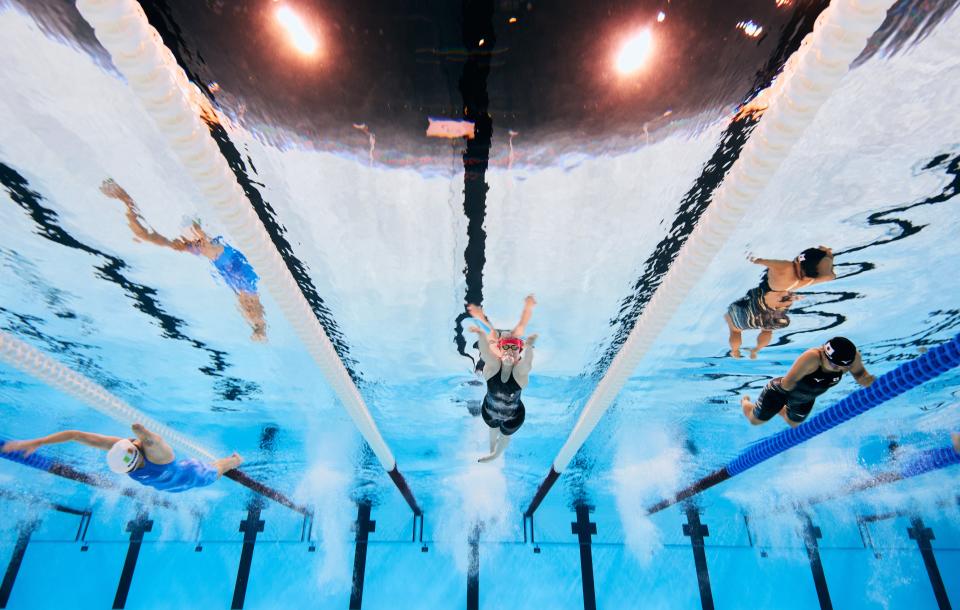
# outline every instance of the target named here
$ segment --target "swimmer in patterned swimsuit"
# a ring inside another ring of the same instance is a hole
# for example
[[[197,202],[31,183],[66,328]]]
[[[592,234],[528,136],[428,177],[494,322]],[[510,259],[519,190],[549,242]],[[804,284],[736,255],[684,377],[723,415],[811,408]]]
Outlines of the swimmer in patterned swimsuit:
[[[210,260],[224,281],[236,295],[240,312],[252,328],[251,340],[258,342],[266,342],[266,323],[264,317],[264,310],[257,291],[258,276],[242,253],[224,242],[221,237],[211,238],[203,230],[197,220],[192,223],[190,229],[191,235],[171,240],[149,229],[142,224],[135,203],[127,192],[111,179],[104,181],[100,189],[106,196],[119,200],[127,206],[127,221],[134,234],[140,239],[158,245],[204,257]]]
[[[68,430],[37,439],[6,442],[0,450],[5,453],[20,452],[27,457],[42,446],[73,441],[107,451],[106,457],[109,468],[117,474],[126,474],[140,484],[171,493],[177,493],[195,488],[209,486],[218,480],[222,474],[239,466],[243,461],[237,453],[206,464],[194,459],[176,460],[172,449],[159,435],[148,430],[140,424],[133,424],[132,429],[136,438],[129,439],[73,430]]]
[[[469,330],[478,335],[478,343],[484,365],[482,374],[487,384],[487,393],[482,403],[481,414],[490,431],[489,442],[490,454],[480,458],[478,462],[488,462],[500,456],[510,442],[511,437],[522,425],[525,419],[525,408],[521,399],[522,389],[527,386],[533,361],[533,350],[537,335],[531,335],[524,341],[518,336],[503,337],[493,329],[488,333],[473,325]]]
[[[750,351],[750,358],[755,359],[759,351],[768,345],[772,339],[773,331],[788,327],[790,320],[786,313],[794,302],[803,299],[794,290],[833,280],[835,276],[833,269],[833,256],[830,248],[822,246],[805,250],[792,261],[751,258],[751,262],[767,267],[759,286],[748,291],[744,297],[731,304],[724,316],[729,332],[730,355],[735,358],[741,358],[742,330],[760,330],[755,348]]]
[[[875,379],[863,366],[860,354],[852,342],[843,337],[834,337],[820,347],[808,349],[796,360],[786,375],[772,379],[764,388],[755,404],[746,395],[741,398],[741,404],[744,415],[753,425],[763,424],[779,413],[792,428],[804,422],[812,410],[816,398],[838,383],[845,372],[850,371],[859,385],[869,387]]]

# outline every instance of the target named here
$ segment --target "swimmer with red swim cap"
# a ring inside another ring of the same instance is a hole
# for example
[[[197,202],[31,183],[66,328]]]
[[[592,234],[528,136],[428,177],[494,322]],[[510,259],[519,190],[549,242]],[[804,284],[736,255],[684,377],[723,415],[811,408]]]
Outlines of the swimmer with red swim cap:
[[[487,332],[474,325],[469,330],[477,334],[483,367],[482,374],[487,386],[487,393],[482,403],[481,414],[490,431],[489,454],[478,459],[479,462],[488,462],[500,456],[508,445],[511,437],[523,424],[525,417],[525,408],[520,397],[522,390],[529,382],[529,375],[532,368],[534,344],[537,338],[536,334],[523,339],[525,328],[530,319],[536,301],[533,295],[527,295],[520,321],[511,331],[498,331],[489,321],[480,306],[471,304],[467,306],[468,312],[475,318],[483,322],[491,330]]]

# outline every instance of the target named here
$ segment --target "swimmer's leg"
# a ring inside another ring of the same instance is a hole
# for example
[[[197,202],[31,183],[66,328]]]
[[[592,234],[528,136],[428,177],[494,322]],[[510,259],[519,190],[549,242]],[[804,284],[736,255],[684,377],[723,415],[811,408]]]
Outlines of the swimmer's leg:
[[[731,349],[730,352],[731,357],[736,358],[741,358],[740,348],[742,343],[742,332],[733,323],[729,314],[727,313],[724,318],[728,326],[729,332],[728,341]]]
[[[772,330],[762,330],[757,337],[757,343],[754,349],[750,350],[750,359],[756,359],[759,351],[768,346],[772,339],[773,334]]]
[[[525,297],[524,306],[520,320],[511,332],[512,337],[521,338],[525,333],[525,328],[532,316],[533,309],[537,302],[533,294],[531,294]]]
[[[238,453],[234,452],[231,456],[215,460],[212,464],[218,473],[218,477],[223,475],[226,472],[235,469],[242,463],[242,459]]]
[[[264,316],[264,309],[257,293],[245,292],[239,292],[237,296],[239,308],[244,318],[250,325],[253,331],[251,336],[251,340],[257,342],[266,342],[267,338],[266,333],[266,322]]]
[[[489,451],[492,455],[495,451],[496,446],[500,433],[499,428],[489,428]]]
[[[478,459],[478,462],[485,463],[493,460],[500,456],[510,442],[511,437],[507,435],[499,434],[495,449],[494,449],[490,455]]]

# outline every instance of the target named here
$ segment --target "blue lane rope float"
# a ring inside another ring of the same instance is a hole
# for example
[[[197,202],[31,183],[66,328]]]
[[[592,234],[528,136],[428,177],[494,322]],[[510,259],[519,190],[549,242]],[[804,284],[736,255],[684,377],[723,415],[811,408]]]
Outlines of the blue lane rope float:
[[[648,508],[649,515],[694,495],[743,472],[785,451],[843,423],[960,365],[960,333],[945,343],[935,347],[919,357],[901,365],[876,379],[869,387],[857,390],[797,427],[784,430],[752,445],[724,467],[709,474],[673,495]],[[920,470],[928,465],[957,458],[939,454],[904,466],[916,471],[912,477],[928,470]]]
[[[727,465],[728,472],[734,476],[788,449],[827,431],[927,381],[960,364],[960,333],[951,340],[879,377],[868,387],[857,390],[796,428],[790,428],[756,443]]]
[[[960,454],[951,446],[928,450],[920,453],[910,459],[900,468],[899,472],[900,478],[908,478],[950,466],[960,464]]]

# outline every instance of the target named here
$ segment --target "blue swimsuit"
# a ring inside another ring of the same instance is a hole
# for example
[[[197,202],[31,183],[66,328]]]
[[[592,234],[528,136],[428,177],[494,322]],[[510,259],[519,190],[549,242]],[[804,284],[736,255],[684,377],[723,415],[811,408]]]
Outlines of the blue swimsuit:
[[[152,487],[158,490],[173,493],[183,492],[189,489],[208,486],[214,483],[218,477],[218,471],[212,466],[193,459],[182,460],[160,465],[151,462],[144,457],[144,466],[127,474],[132,478],[143,485]]]
[[[248,261],[242,253],[224,242],[221,236],[215,238],[210,242],[222,247],[223,251],[212,263],[226,284],[236,293],[257,293],[258,276]],[[188,245],[187,250],[199,256],[200,252],[196,246]]]

